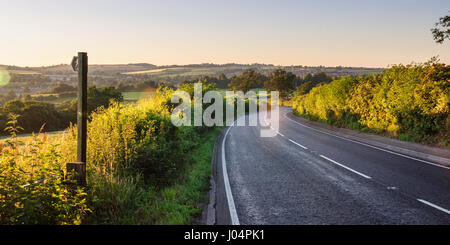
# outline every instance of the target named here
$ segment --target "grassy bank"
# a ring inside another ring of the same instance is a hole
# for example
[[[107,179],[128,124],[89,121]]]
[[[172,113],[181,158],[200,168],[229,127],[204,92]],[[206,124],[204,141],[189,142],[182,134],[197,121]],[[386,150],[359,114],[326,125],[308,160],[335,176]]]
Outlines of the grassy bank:
[[[201,204],[207,202],[205,193],[209,190],[209,181],[211,174],[211,160],[216,137],[220,134],[221,128],[217,127],[202,138],[203,143],[187,155],[192,162],[185,170],[175,184],[162,190],[157,197],[158,204],[153,207],[153,212],[157,216],[152,224],[190,224],[198,218],[202,210]]]
[[[220,128],[215,128],[199,138],[202,143],[193,148],[186,156],[183,166],[175,177],[170,179],[170,183],[163,186],[145,183],[144,178],[140,175],[130,175],[126,177],[118,178],[111,180],[105,179],[98,176],[91,176],[92,190],[90,194],[91,198],[90,200],[93,213],[89,215],[85,220],[85,224],[145,224],[150,225],[157,224],[161,225],[182,224],[190,224],[196,220],[201,214],[202,208],[201,204],[207,201],[205,193],[209,188],[209,179],[211,175],[211,160],[215,138],[220,132]]]
[[[175,126],[171,123],[170,114],[173,107],[170,100],[173,90],[163,89],[150,98],[131,105],[113,103],[107,108],[101,108],[91,114],[88,124],[87,170],[88,184],[87,189],[79,188],[75,191],[70,191],[61,178],[64,174],[65,164],[76,159],[76,127],[72,126],[60,135],[50,137],[46,134],[39,134],[31,137],[19,138],[15,136],[20,130],[17,119],[11,118],[9,122],[11,137],[0,143],[0,224],[186,224],[193,221],[200,211],[200,203],[203,199],[210,174],[209,162],[212,152],[213,140],[219,129],[208,127]]]
[[[87,188],[70,189],[63,179],[66,163],[76,160],[77,127],[73,125],[61,133],[50,136],[46,133],[23,137],[17,137],[17,133],[21,131],[17,118],[10,118],[9,127],[10,137],[0,142],[0,220],[0,224],[190,224],[198,218],[202,210],[201,202],[205,202],[211,171],[210,161],[212,156],[214,142],[222,127],[209,126],[175,126],[171,120],[171,115],[177,104],[170,103],[174,91],[169,88],[161,88],[149,98],[140,100],[134,104],[112,102],[107,108],[101,107],[90,113],[87,129]],[[193,84],[187,84],[180,87],[192,95]],[[203,92],[215,90],[213,84],[203,86]],[[244,104],[247,112],[250,105],[247,99]],[[210,104],[203,104],[204,111]]]

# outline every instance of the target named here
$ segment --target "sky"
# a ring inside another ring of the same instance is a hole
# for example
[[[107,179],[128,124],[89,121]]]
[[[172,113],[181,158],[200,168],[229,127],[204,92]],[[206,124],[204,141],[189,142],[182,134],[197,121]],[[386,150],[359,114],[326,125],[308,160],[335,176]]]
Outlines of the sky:
[[[68,64],[78,51],[88,52],[90,64],[122,64],[143,62],[159,65],[210,63],[260,63],[280,65],[388,67],[393,64],[417,62],[424,62],[437,55],[442,62],[450,63],[450,40],[441,45],[434,42],[430,30],[441,16],[450,14],[450,0],[391,0],[363,1],[339,0],[332,1],[318,0],[312,1],[266,0],[211,0],[207,1],[193,0],[166,0],[162,1],[150,0],[0,0],[0,64],[30,66]]]

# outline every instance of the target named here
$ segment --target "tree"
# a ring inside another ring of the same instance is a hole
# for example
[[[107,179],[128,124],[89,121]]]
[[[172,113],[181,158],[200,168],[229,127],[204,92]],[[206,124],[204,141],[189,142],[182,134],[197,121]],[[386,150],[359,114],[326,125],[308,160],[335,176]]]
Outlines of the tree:
[[[293,73],[289,72],[284,71],[286,70],[281,69],[277,69],[275,70],[269,74],[269,81],[264,82],[264,89],[267,91],[278,91],[280,95],[281,98],[288,98],[291,91],[293,90],[294,86],[294,80],[296,77]]]
[[[309,93],[310,90],[315,86],[312,81],[308,81],[301,84],[301,85],[297,87],[297,92],[299,95],[303,95]]]
[[[224,73],[220,73],[218,76],[218,80],[228,80],[228,79]]]
[[[434,40],[438,43],[442,44],[443,43],[445,39],[450,39],[450,17],[448,14],[447,16],[441,17],[437,23],[435,24],[436,28],[431,29],[431,31],[433,35]]]
[[[88,88],[87,99],[87,107],[89,113],[101,106],[108,107],[112,99],[113,100],[119,102],[123,102],[123,97],[121,92],[120,92],[114,87],[108,87],[100,88],[100,89],[95,86],[91,86]],[[74,111],[76,111],[77,107],[77,100],[74,100],[70,108]]]
[[[262,86],[264,80],[265,80],[263,75],[257,72],[253,69],[249,69],[244,71],[241,75],[232,78],[230,84],[229,82],[228,87],[232,89],[234,91],[241,91],[245,93],[252,89],[257,88]]]
[[[134,90],[138,91],[142,91],[149,88],[157,88],[157,86],[156,82],[152,81],[144,81],[139,83],[138,83],[134,86]]]
[[[325,83],[329,83],[333,80],[332,77],[328,76],[327,74],[323,72],[319,72],[311,76],[311,80],[313,83],[314,84]]]
[[[22,126],[25,133],[30,132],[39,132],[41,128],[46,131],[51,131],[63,129],[69,125],[69,120],[62,120],[59,112],[55,108],[54,104],[36,101],[29,100],[23,101],[17,100],[13,100],[6,103],[0,110],[0,130],[2,130],[0,133],[5,133],[2,128],[6,127],[6,121],[7,115],[12,114],[19,115],[18,121],[18,125]]]
[[[75,92],[76,90],[76,88],[66,84],[62,83],[58,83],[55,87],[54,86],[50,92],[50,93],[54,93],[58,94],[66,92]]]

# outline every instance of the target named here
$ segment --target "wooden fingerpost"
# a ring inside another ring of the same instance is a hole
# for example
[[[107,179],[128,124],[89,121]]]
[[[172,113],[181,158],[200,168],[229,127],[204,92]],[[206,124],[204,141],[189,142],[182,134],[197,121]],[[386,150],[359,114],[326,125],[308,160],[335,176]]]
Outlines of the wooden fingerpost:
[[[79,52],[77,57],[75,56],[72,61],[72,66],[74,71],[78,71],[78,75],[77,110],[77,162],[67,163],[66,168],[66,174],[72,176],[71,178],[76,180],[77,184],[82,186],[86,186],[86,160],[87,138],[87,86],[88,60],[87,53],[83,52]]]

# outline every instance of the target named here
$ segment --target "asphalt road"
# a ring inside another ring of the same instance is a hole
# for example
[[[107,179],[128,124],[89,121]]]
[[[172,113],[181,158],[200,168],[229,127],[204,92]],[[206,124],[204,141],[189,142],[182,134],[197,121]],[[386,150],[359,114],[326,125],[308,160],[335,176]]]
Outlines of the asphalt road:
[[[247,225],[268,224],[272,225],[285,224],[450,224],[450,168],[433,165],[380,150],[317,131],[299,124],[288,108],[280,108],[280,127],[277,136],[270,138],[260,138],[260,126],[236,126],[230,127],[220,146],[217,168],[218,183],[216,212],[217,224],[236,224]]]

